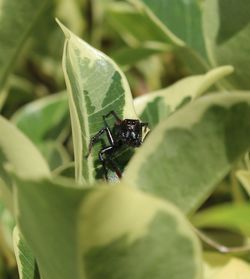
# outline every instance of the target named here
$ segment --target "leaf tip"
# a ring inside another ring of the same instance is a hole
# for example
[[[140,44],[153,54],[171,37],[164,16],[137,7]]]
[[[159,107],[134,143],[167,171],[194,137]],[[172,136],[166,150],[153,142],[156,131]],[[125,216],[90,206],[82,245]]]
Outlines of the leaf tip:
[[[235,68],[231,65],[226,65],[224,66],[225,72],[227,72],[228,75],[233,73],[235,70]]]
[[[55,20],[59,26],[62,30],[66,38],[69,39],[71,37],[71,33],[69,29],[57,18],[55,18]]]

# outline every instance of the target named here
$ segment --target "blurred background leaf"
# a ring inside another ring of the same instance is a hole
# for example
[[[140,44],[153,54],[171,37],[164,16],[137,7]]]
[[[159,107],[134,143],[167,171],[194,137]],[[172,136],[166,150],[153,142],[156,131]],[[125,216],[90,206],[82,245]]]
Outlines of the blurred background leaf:
[[[1,5],[0,22],[0,36],[1,40],[0,53],[0,89],[1,94],[7,94],[3,92],[8,89],[6,89],[6,83],[15,65],[16,61],[20,57],[20,53],[22,50],[33,29],[36,28],[36,24],[42,19],[45,12],[48,6],[50,6],[52,2],[47,0],[35,1],[26,0],[24,1],[2,1]]]
[[[194,215],[191,219],[194,225],[201,228],[221,228],[240,232],[244,235],[250,237],[250,225],[249,221],[250,209],[250,204],[249,203],[240,205],[234,204],[224,204],[213,207],[199,212]]]
[[[250,2],[244,0],[234,1],[205,0],[203,22],[205,39],[207,51],[211,62],[214,66],[222,65],[231,62],[229,63],[235,67],[235,74],[228,78],[227,80],[233,88],[242,89],[246,90],[250,88],[250,70],[248,60],[250,49],[250,20],[249,16],[250,8]]]
[[[201,8],[196,0],[182,0],[178,1],[172,0],[160,0],[156,1],[152,0],[142,0],[165,25],[175,34],[182,40],[186,43],[186,45],[195,50],[205,59],[206,57],[205,45],[202,30],[202,17]]]

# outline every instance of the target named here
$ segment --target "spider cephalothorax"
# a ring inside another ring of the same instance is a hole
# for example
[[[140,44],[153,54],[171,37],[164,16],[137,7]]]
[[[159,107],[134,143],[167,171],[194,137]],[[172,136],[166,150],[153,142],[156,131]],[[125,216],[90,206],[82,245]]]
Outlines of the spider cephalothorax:
[[[102,148],[99,152],[99,159],[102,164],[104,170],[105,178],[107,179],[108,172],[107,167],[107,161],[113,166],[118,177],[121,177],[121,173],[113,161],[112,156],[115,152],[125,145],[135,148],[140,146],[143,141],[143,127],[145,133],[147,130],[148,123],[141,122],[137,119],[123,119],[125,120],[120,119],[114,111],[112,111],[102,117],[105,124],[105,127],[101,129],[98,133],[93,136],[90,141],[88,153],[86,157],[88,157],[94,144],[100,139],[101,135],[105,132],[107,136],[110,145]],[[111,115],[113,115],[115,119],[115,123],[113,128],[111,130],[106,120],[106,118]]]

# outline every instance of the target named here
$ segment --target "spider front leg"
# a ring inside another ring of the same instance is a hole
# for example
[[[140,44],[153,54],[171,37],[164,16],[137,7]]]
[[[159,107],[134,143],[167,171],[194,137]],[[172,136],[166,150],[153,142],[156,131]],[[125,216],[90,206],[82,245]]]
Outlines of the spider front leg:
[[[107,162],[109,162],[111,164],[115,171],[118,177],[121,178],[121,173],[120,171],[115,164],[111,158],[108,158],[108,157],[111,153],[115,151],[115,147],[113,146],[107,146],[109,147],[104,147],[99,153],[99,159],[102,164],[104,172],[105,178],[108,182],[108,171]]]
[[[117,166],[115,162],[114,162],[112,158],[109,158],[108,160],[109,162],[112,166],[116,174],[119,178],[120,180],[122,178],[122,174],[120,170]]]
[[[118,116],[115,111],[111,110],[113,111],[111,111],[107,114],[103,116],[103,120],[107,127],[108,125],[106,119],[107,118],[111,115],[113,115],[113,116],[118,124],[122,122],[122,121]]]
[[[148,127],[148,123],[147,122],[143,122],[140,124],[142,128],[143,126],[144,128],[144,132],[146,132]]]
[[[141,144],[142,144],[148,135],[149,134],[149,130],[147,133],[148,123],[146,122],[142,122],[141,124],[140,122],[141,130],[144,126],[144,134],[143,139],[141,134]]]
[[[88,158],[95,143],[97,143],[97,142],[105,131],[107,136],[107,137],[109,141],[112,146],[114,145],[114,141],[110,130],[109,127],[104,127],[106,128],[102,128],[97,134],[92,137],[89,144],[88,153],[86,154],[86,158]]]

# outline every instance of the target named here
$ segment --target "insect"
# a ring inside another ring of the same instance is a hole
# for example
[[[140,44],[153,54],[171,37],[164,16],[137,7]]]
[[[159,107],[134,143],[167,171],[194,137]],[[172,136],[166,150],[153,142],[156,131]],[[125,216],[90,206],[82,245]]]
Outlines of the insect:
[[[112,109],[108,114],[103,116],[103,119],[105,126],[94,135],[91,139],[89,145],[88,153],[86,156],[87,159],[90,154],[93,146],[100,138],[105,132],[110,146],[104,146],[99,152],[99,160],[103,167],[105,178],[107,181],[108,177],[108,166],[107,168],[108,162],[113,167],[118,177],[121,178],[121,173],[119,169],[114,162],[111,156],[122,147],[126,145],[135,148],[140,146],[143,142],[143,127],[144,129],[144,134],[147,131],[148,123],[143,123],[136,119],[125,119],[123,120],[118,117],[116,113]],[[108,124],[106,120],[111,114],[115,119],[115,123],[113,128],[111,129]]]

